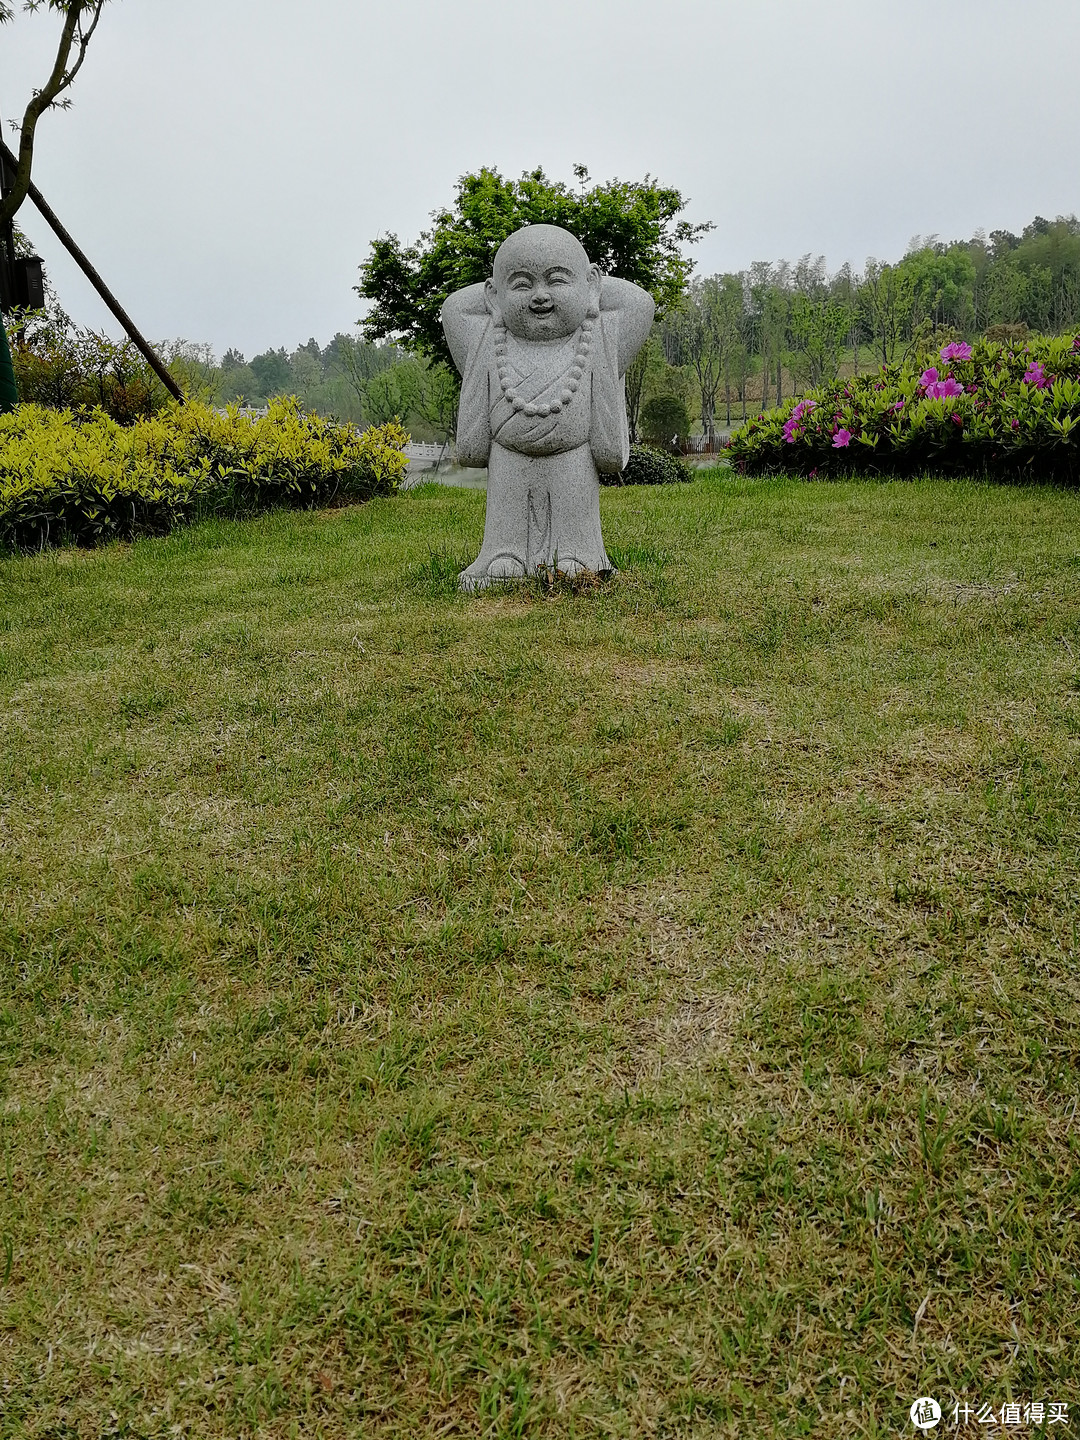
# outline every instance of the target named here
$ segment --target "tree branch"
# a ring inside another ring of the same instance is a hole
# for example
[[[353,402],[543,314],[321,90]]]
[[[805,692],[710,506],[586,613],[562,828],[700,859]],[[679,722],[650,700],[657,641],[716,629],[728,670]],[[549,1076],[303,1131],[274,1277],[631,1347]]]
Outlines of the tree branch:
[[[21,128],[19,151],[11,190],[0,202],[0,227],[11,223],[26,197],[30,184],[36,126],[41,116],[72,83],[83,63],[88,45],[98,23],[105,0],[69,0],[65,10],[65,18],[52,71],[44,87],[33,95],[25,110]],[[94,17],[85,32],[82,27],[83,16],[89,9]],[[67,66],[74,45],[78,47],[77,59],[72,67]]]

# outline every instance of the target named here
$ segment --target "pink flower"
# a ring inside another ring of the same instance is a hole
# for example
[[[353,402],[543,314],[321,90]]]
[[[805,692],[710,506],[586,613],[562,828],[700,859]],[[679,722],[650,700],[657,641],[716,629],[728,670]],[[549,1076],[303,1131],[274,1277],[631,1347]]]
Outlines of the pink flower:
[[[1072,351],[1075,353],[1080,353],[1080,333],[1074,339],[1072,347]]]
[[[850,445],[852,437],[851,432],[841,426],[834,434],[833,439],[833,448],[844,448]]]
[[[893,404],[892,409],[894,412],[898,412],[904,408],[905,400],[901,398]]]
[[[944,347],[940,353],[941,360],[945,361],[970,359],[972,355],[972,347],[964,342],[952,342]]]
[[[809,398],[797,403],[788,419],[783,426],[783,438],[785,443],[793,444],[795,436],[800,433],[802,428],[800,422],[803,416],[816,408],[817,402]]]
[[[952,421],[956,424],[962,426],[963,424],[963,418],[958,412],[954,412],[951,417]]]
[[[1046,375],[1042,362],[1034,361],[1029,363],[1023,378],[1024,383],[1040,389],[1047,388],[1052,382],[1052,378]]]
[[[964,393],[963,389],[951,375],[942,380],[932,382],[926,385],[925,389],[927,398],[940,399]]]
[[[939,378],[939,373],[936,367],[929,367],[924,371],[920,377],[920,385],[926,387],[937,382]]]
[[[1019,430],[1019,423],[1018,419],[1011,419],[1011,427],[1013,431]]]

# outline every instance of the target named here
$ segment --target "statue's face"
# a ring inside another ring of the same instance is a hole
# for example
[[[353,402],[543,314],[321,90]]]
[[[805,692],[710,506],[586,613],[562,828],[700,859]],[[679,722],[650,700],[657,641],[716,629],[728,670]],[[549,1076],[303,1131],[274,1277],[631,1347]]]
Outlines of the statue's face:
[[[518,232],[502,245],[496,257],[494,279],[488,282],[488,297],[493,309],[500,314],[508,332],[520,339],[530,341],[552,341],[572,335],[591,311],[596,314],[601,281],[596,267],[589,263],[579,243],[569,233],[550,226],[537,225]]]

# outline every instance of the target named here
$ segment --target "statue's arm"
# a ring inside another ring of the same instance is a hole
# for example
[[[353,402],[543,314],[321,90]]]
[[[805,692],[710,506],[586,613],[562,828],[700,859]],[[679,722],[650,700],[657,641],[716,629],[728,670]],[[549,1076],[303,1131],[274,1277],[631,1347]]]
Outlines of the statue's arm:
[[[601,309],[619,311],[619,371],[624,374],[650,335],[655,313],[655,302],[649,293],[632,282],[614,277],[604,277],[601,289]]]
[[[463,372],[468,357],[470,341],[478,326],[482,326],[489,314],[485,293],[485,287],[482,282],[462,288],[448,296],[442,307],[441,320],[449,348],[459,372]]]

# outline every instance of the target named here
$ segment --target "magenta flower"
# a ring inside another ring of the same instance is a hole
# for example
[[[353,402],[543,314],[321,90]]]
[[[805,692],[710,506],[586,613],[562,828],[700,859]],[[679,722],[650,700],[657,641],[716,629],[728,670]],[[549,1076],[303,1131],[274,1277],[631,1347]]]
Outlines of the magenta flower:
[[[851,432],[845,428],[841,427],[834,433],[833,440],[833,448],[844,448],[850,445],[852,437]]]
[[[926,387],[937,382],[939,378],[939,373],[936,367],[929,367],[924,371],[920,377],[920,385]]]
[[[1019,420],[1015,418],[1010,421],[1012,430],[1015,431],[1019,429]]]
[[[963,394],[963,388],[950,374],[942,380],[927,387],[927,397],[941,399]]]
[[[1080,353],[1080,334],[1074,337],[1072,348],[1073,353]]]
[[[1042,362],[1034,361],[1029,363],[1023,378],[1024,383],[1039,389],[1047,388],[1052,382],[1052,377],[1047,376]]]
[[[905,400],[901,398],[893,404],[892,408],[893,412],[898,412],[904,408]]]
[[[962,426],[963,424],[963,418],[958,412],[954,412],[951,417],[952,421],[956,424]]]
[[[945,361],[970,359],[972,355],[972,347],[964,342],[952,342],[944,347],[940,353],[941,360]]]
[[[783,428],[783,438],[785,443],[794,444],[795,436],[800,433],[802,428],[800,422],[803,416],[817,407],[817,401],[808,398],[797,403]]]

